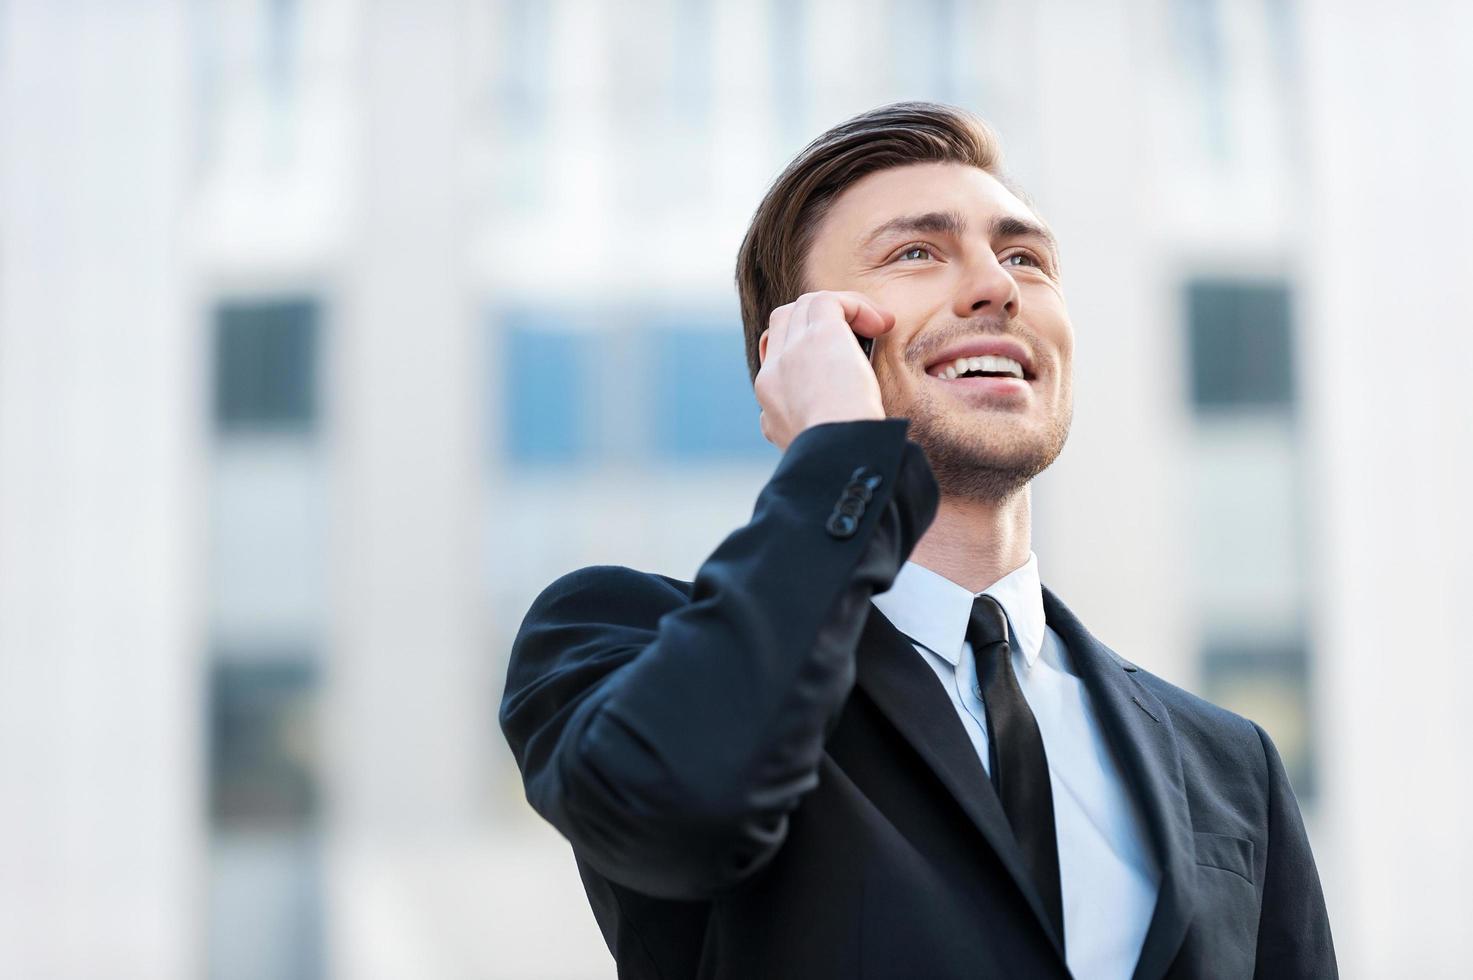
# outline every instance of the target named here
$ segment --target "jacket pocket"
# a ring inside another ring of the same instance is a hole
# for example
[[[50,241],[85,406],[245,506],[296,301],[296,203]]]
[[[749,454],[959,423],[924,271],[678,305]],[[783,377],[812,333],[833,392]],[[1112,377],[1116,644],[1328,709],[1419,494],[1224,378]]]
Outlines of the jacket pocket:
[[[1203,832],[1194,832],[1197,863],[1236,873],[1252,884],[1253,880],[1253,841],[1225,835]]]

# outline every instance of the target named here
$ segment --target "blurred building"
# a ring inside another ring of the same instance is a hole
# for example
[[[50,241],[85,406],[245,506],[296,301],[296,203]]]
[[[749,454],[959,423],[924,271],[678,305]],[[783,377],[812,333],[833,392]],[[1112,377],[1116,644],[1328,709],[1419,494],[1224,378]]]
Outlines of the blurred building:
[[[1454,374],[1473,358],[1473,248],[1458,231],[1473,208],[1473,143],[1461,101],[1473,79],[1454,47],[1473,27],[1463,6],[1429,1],[1398,9],[1312,0],[1153,0],[1015,5],[975,0],[553,1],[163,0],[121,6],[0,0],[0,974],[57,977],[593,977],[611,972],[565,844],[530,813],[495,719],[509,642],[535,593],[574,566],[611,561],[686,577],[746,517],[777,456],[758,436],[731,276],[736,248],[762,191],[805,140],[853,112],[904,97],[959,102],[995,123],[1016,174],[1059,234],[1077,341],[1076,417],[1068,451],[1035,485],[1035,543],[1044,576],[1102,639],[1155,672],[1262,722],[1281,748],[1308,819],[1346,975],[1455,977],[1473,954],[1462,825],[1473,815],[1472,723],[1458,701],[1473,680],[1457,602],[1472,586],[1473,411]]]

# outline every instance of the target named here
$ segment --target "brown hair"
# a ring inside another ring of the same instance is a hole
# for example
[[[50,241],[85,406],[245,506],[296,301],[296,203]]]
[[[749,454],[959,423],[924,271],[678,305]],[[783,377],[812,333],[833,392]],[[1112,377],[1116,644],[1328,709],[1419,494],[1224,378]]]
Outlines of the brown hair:
[[[815,230],[834,200],[851,185],[871,173],[908,164],[950,162],[973,165],[1002,179],[1000,145],[989,125],[967,110],[941,104],[911,101],[891,104],[867,111],[833,127],[808,144],[777,178],[756,210],[737,256],[736,275],[749,371],[754,380],[760,366],[758,343],[773,310],[796,299],[804,291],[803,270]]]

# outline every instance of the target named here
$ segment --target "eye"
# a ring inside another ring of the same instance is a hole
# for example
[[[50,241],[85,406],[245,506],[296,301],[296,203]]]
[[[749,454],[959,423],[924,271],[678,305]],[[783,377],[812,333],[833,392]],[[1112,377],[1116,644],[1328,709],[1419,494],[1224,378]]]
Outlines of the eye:
[[[1003,263],[1010,263],[1014,259],[1024,259],[1031,263],[1033,267],[1042,268],[1041,264],[1035,257],[1028,253],[1024,252],[1018,252],[1004,257]]]
[[[931,250],[927,247],[919,245],[914,245],[908,247],[896,257],[901,260],[919,260],[931,257]]]

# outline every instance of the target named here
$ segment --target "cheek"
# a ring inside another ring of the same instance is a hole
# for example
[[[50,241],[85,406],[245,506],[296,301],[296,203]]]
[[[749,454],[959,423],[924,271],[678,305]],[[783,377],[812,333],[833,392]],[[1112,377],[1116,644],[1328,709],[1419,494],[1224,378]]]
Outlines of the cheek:
[[[1066,369],[1072,368],[1074,349],[1074,344],[1072,335],[1067,335],[1059,342],[1058,347],[1060,364]]]
[[[956,284],[941,270],[925,270],[906,275],[895,275],[870,291],[874,298],[896,314],[902,325],[908,321],[914,323],[922,322],[934,316],[940,310],[949,306]]]
[[[892,350],[876,350],[877,357],[874,368],[886,414],[894,416],[907,414],[906,409],[915,399],[915,381],[900,361],[899,354]]]
[[[1072,326],[1067,318],[1061,315],[1053,321],[1052,325],[1042,331],[1042,336],[1053,345],[1061,368],[1067,370],[1072,364],[1075,346],[1075,338]]]

